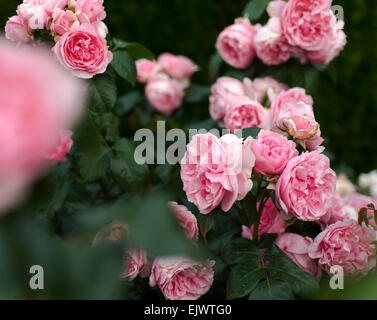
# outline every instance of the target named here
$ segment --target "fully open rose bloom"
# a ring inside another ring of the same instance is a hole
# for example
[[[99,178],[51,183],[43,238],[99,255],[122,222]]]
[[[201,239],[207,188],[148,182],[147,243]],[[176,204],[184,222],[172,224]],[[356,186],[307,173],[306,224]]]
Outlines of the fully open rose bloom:
[[[235,24],[229,26],[222,31],[217,38],[216,47],[222,57],[228,64],[232,66],[240,69],[245,68],[249,66],[253,60],[255,56],[254,43],[255,29],[247,18],[240,18],[235,20]]]
[[[306,221],[314,221],[318,220],[328,212],[332,205],[336,184],[336,175],[329,165],[329,159],[324,155],[316,151],[311,152],[307,152],[290,160],[278,181],[276,187],[276,196],[278,204],[287,215],[292,214],[298,219]]]
[[[212,285],[214,277],[214,272],[212,268],[216,262],[212,261],[198,262],[187,258],[181,257],[171,257],[167,258],[156,258],[153,263],[150,279],[150,286],[158,286],[167,300],[196,300],[208,292]]]
[[[288,163],[288,161],[294,157],[298,156],[298,152],[296,149],[296,144],[285,137],[281,135],[268,130],[261,130],[256,140],[253,141],[252,149],[256,159],[255,164],[255,168],[256,172],[269,175],[280,175],[283,171]]]
[[[5,28],[5,35],[8,40],[11,40],[17,42],[24,43],[29,41],[32,40],[31,31],[29,27],[27,22],[25,20],[18,16],[12,16],[7,22]]]
[[[145,93],[148,100],[151,105],[159,112],[165,115],[169,115],[181,105],[184,94],[183,88],[180,83],[163,75],[156,75],[149,80],[145,88]]]
[[[365,226],[360,226],[356,221],[348,220],[349,221],[338,222],[331,225],[316,237],[313,243],[309,248],[309,256],[314,259],[319,259],[320,266],[329,273],[332,266],[342,266],[345,275],[358,276],[367,274],[369,270],[373,269],[376,265],[376,250],[375,245],[370,244],[376,239],[376,234],[374,230]]]
[[[213,210],[221,203],[222,210],[226,212],[230,210],[235,201],[243,199],[252,188],[251,174],[255,159],[251,149],[252,138],[249,138],[244,141],[233,135],[226,135],[219,139],[211,133],[195,135],[187,146],[187,150],[181,162],[181,178],[183,182],[183,188],[186,193],[188,200],[196,205],[202,214],[208,214]]]
[[[282,15],[282,24],[285,35],[291,45],[300,47],[300,48],[311,51],[323,49],[326,43],[326,39],[334,26],[336,20],[330,9],[331,5],[331,0],[290,0],[285,6]]]
[[[243,83],[236,79],[228,77],[219,77],[211,89],[210,104],[210,113],[212,118],[216,121],[222,121],[225,115],[226,110],[238,97],[246,95],[245,94]]]
[[[108,49],[107,42],[99,34],[96,27],[90,24],[84,24],[80,25],[73,25],[70,31],[65,33],[60,37],[56,39],[57,41],[53,49],[55,55],[61,64],[79,78],[89,79],[93,77],[94,75],[103,73],[106,71],[108,64],[112,61],[113,55]]]
[[[236,99],[226,110],[224,121],[225,127],[233,132],[246,128],[255,127],[268,128],[268,110],[263,107],[258,101],[252,100],[246,96],[244,96]]]
[[[309,273],[318,278],[320,277],[320,271],[318,267],[318,260],[312,259],[309,255],[309,247],[313,242],[312,238],[306,237],[302,237],[301,235],[289,233],[284,233],[279,235],[276,241],[276,245],[294,262],[297,264],[299,268],[308,273]]]
[[[162,70],[164,72],[173,78],[177,79],[181,79],[188,78],[199,69],[197,65],[190,59],[184,56],[179,56],[168,53],[165,53],[160,55],[158,59],[158,63]]]
[[[151,78],[158,72],[160,68],[156,61],[152,61],[145,59],[140,59],[136,61],[137,76],[137,80],[142,83],[145,83]]]
[[[84,93],[81,82],[72,78],[59,68],[49,54],[41,49],[23,48],[19,50],[0,39],[0,140],[0,207],[0,211],[13,204],[13,200],[18,199],[28,184],[41,174],[47,165],[46,154],[53,147],[60,137],[61,131],[72,126],[77,119],[84,105]]]
[[[258,237],[260,238],[264,233],[270,234],[279,233],[283,233],[288,225],[286,221],[282,218],[279,212],[276,208],[272,200],[270,198],[266,203],[263,209],[261,216],[260,224],[258,230]],[[242,226],[242,237],[252,240],[253,238],[254,224],[250,228],[246,226]],[[259,209],[259,203],[258,206]]]
[[[244,81],[245,90],[248,96],[262,104],[267,96],[269,100],[270,105],[280,93],[284,91],[288,90],[288,86],[270,77],[266,77],[264,78],[257,78],[252,81],[246,78]]]
[[[131,281],[135,279],[139,274],[143,273],[143,271],[147,264],[147,256],[145,252],[143,251],[144,250],[131,248],[126,251],[124,257],[124,269],[121,277]]]
[[[184,206],[183,205],[179,205],[175,202],[169,202],[169,205],[179,222],[186,235],[189,239],[197,240],[198,238],[199,231],[196,217]]]

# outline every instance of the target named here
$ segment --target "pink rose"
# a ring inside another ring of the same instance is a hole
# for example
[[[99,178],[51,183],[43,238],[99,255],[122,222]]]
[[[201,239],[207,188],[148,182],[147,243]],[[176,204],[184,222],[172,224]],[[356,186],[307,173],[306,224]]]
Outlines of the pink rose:
[[[84,106],[84,90],[81,83],[67,75],[55,62],[48,53],[41,49],[25,47],[19,50],[0,39],[0,91],[0,190],[2,191],[0,199],[0,211],[13,204],[13,200],[25,191],[26,187],[45,170],[48,163],[45,157],[46,153],[52,148],[58,139],[63,128],[70,128],[78,118]]]
[[[351,207],[356,211],[357,215],[357,218],[359,213],[362,208],[367,208],[369,204],[373,204],[377,209],[377,202],[373,198],[356,193],[350,197],[346,203],[347,205]],[[369,219],[369,222],[372,227],[377,230],[377,226],[374,220],[374,211],[372,210],[367,210],[367,214]]]
[[[259,28],[255,36],[254,40],[254,44],[257,56],[261,59],[264,64],[269,65],[277,65],[282,63],[288,61],[291,56],[292,49],[290,45],[284,35],[281,26],[281,22],[279,18],[270,18],[269,22],[263,27]]]
[[[151,61],[146,59],[140,59],[136,61],[137,77],[138,81],[142,83],[145,83],[159,71],[159,67],[157,63],[155,61]]]
[[[304,153],[301,155],[290,160],[278,181],[276,187],[276,193],[277,203],[286,215],[292,214],[297,218],[304,221],[316,221],[326,214],[331,207],[336,185],[336,175],[330,168],[329,163],[329,159],[324,155],[316,151]]]
[[[246,94],[242,83],[238,80],[233,78],[227,77],[222,77],[217,79],[216,83],[212,86],[211,90],[210,103],[210,113],[212,118],[216,121],[222,121],[225,115],[225,111],[232,103],[235,99]]]
[[[207,214],[214,210],[221,202],[222,206],[222,210],[226,212],[230,210],[235,201],[243,199],[252,188],[251,174],[255,159],[252,153],[251,148],[252,139],[249,138],[244,141],[233,135],[225,135],[220,139],[209,133],[195,135],[187,146],[187,151],[181,163],[181,177],[183,184],[183,188],[190,202],[194,203],[202,214]]]
[[[179,205],[175,202],[169,202],[169,205],[179,222],[186,235],[189,239],[197,240],[199,231],[196,217],[184,206],[183,205]]]
[[[262,104],[265,101],[266,97],[269,99],[269,103],[272,103],[274,101],[278,94],[289,89],[285,84],[281,83],[270,77],[266,77],[264,78],[255,78],[252,82],[248,79],[244,79],[244,85],[248,96]]]
[[[258,230],[258,237],[260,238],[264,233],[270,234],[279,233],[279,234],[284,232],[287,226],[287,222],[282,218],[279,212],[276,208],[272,200],[270,198],[266,203],[263,209],[261,216],[260,224]],[[254,225],[250,228],[246,226],[242,226],[242,237],[252,240],[253,239]],[[260,203],[257,207],[259,208]]]
[[[28,25],[30,29],[35,30],[39,30],[44,29],[48,26],[49,15],[45,9],[45,0],[26,0],[17,7],[17,13]]]
[[[224,121],[225,127],[233,132],[235,132],[241,129],[253,127],[267,128],[268,124],[268,112],[258,101],[252,100],[246,96],[236,99],[227,109],[225,114]]]
[[[112,61],[113,55],[108,49],[107,42],[99,35],[95,26],[88,24],[79,25],[73,25],[70,31],[66,32],[62,36],[58,38],[56,44],[53,49],[55,55],[61,64],[79,78],[88,79],[92,78],[94,75],[103,73],[106,71],[108,64]]]
[[[248,67],[252,62],[255,56],[254,43],[255,30],[247,18],[238,18],[233,25],[229,26],[222,31],[217,38],[216,47],[225,62],[232,66],[236,68],[242,69]]]
[[[129,249],[125,252],[124,259],[124,269],[122,274],[122,278],[124,278],[130,281],[135,279],[138,275],[142,274],[147,264],[147,257],[146,253],[142,250],[141,249],[137,249],[131,248],[133,249]]]
[[[182,87],[177,81],[170,79],[166,77],[157,75],[151,78],[148,82],[145,88],[145,93],[148,100],[151,105],[159,112],[165,115],[169,115],[175,110],[182,104],[182,100],[184,96],[184,92]]]
[[[172,257],[170,258],[157,258],[153,263],[150,279],[150,286],[158,286],[167,300],[196,300],[208,292],[212,285],[214,277],[214,272],[212,268],[216,262],[212,261],[198,262],[182,257]]]
[[[97,21],[101,21],[105,19],[106,18],[106,14],[105,10],[103,6],[103,0],[77,0],[75,6],[75,11],[81,23],[93,23]]]
[[[65,130],[61,132],[59,139],[56,145],[52,149],[47,152],[46,158],[51,161],[64,163],[67,159],[66,160],[66,155],[70,152],[73,145],[73,141],[71,137],[73,133],[73,132],[69,130]]]
[[[277,18],[281,18],[283,13],[284,8],[287,3],[286,1],[280,0],[275,0],[277,1],[272,1],[268,3],[267,10],[268,14],[271,18],[273,17]]]
[[[361,226],[353,220],[341,221],[331,225],[317,236],[312,244],[309,248],[309,256],[313,259],[319,259],[320,266],[329,273],[332,266],[343,266],[344,274],[350,276],[358,276],[367,274],[369,270],[373,269],[376,265],[376,247],[370,243],[376,239],[376,234],[374,230],[365,226]]]
[[[252,149],[256,159],[255,162],[255,168],[256,172],[268,175],[280,175],[285,168],[289,160],[299,155],[296,149],[296,144],[285,137],[281,135],[268,130],[262,130],[259,134],[257,139],[253,141]]]
[[[285,35],[292,46],[297,46],[303,49],[311,51],[323,49],[326,43],[326,39],[332,28],[336,20],[330,9],[331,1],[327,0],[290,0],[284,8],[282,16],[282,24]]]
[[[158,59],[158,63],[163,71],[164,72],[173,78],[178,79],[190,78],[192,74],[199,70],[198,66],[194,62],[188,58],[184,56],[179,56],[168,53],[165,53],[160,55]]]
[[[57,8],[53,11],[52,18],[52,22],[50,26],[51,31],[58,35],[62,35],[70,30],[72,25],[79,20],[77,18],[76,16],[72,11],[68,10],[63,10],[59,8]]]
[[[5,35],[8,40],[12,40],[12,41],[24,43],[32,40],[32,38],[31,31],[26,21],[24,21],[21,17],[17,16],[12,16],[7,22],[5,28]]]
[[[347,199],[351,196],[356,192],[356,188],[345,174],[340,174],[337,179],[337,183],[336,188],[337,192],[342,198]]]
[[[276,241],[276,244],[291,260],[296,263],[299,268],[306,272],[311,274],[319,279],[321,275],[320,270],[318,267],[318,261],[313,259],[309,255],[309,248],[313,241],[310,237],[303,237],[297,234],[288,233],[284,233],[279,235]]]

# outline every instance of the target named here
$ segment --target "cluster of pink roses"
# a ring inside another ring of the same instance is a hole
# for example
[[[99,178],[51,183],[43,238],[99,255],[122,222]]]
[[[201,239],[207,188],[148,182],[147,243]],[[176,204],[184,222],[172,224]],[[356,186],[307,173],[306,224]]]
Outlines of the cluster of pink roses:
[[[132,281],[138,276],[145,278],[149,278],[149,283],[151,287],[158,286],[167,300],[195,300],[207,293],[212,285],[214,278],[214,273],[213,268],[215,261],[195,261],[189,258],[183,257],[157,257],[151,260],[148,256],[142,249],[136,248],[129,248],[124,255],[124,266],[122,274],[122,278]],[[196,217],[184,206],[170,201],[168,205],[188,238],[193,241],[197,241],[199,231]],[[128,226],[122,223],[114,222],[102,231],[98,233],[94,241],[95,243],[104,238],[114,242],[122,240],[128,231]]]
[[[20,43],[25,43],[34,39],[35,31],[39,30],[53,36],[55,41],[55,45],[53,51],[56,57],[63,66],[78,77],[85,79],[92,78],[94,75],[104,73],[113,56],[108,49],[106,38],[108,30],[103,21],[106,17],[106,13],[103,6],[103,0],[25,0],[17,7],[17,15],[10,18],[7,23],[5,29],[7,38]]]
[[[236,19],[235,23],[220,33],[217,40],[216,47],[225,61],[232,66],[238,68],[247,68],[257,55],[266,65],[277,65],[287,61],[292,57],[301,59],[302,64],[310,61],[315,65],[322,65],[329,64],[343,49],[346,43],[346,36],[343,31],[344,21],[338,21],[331,9],[332,0],[291,0],[287,1],[277,0],[269,3],[267,10],[270,17],[268,23],[264,26],[251,24],[248,18],[242,18]]]
[[[226,77],[222,77],[212,86],[210,100],[210,113],[213,119],[233,132],[246,128],[255,127],[272,130],[279,133],[283,133],[287,136],[291,137],[299,144],[305,144],[305,148],[311,150],[315,150],[319,148],[323,141],[319,125],[315,118],[313,110],[313,100],[311,96],[306,94],[305,90],[301,88],[294,88],[290,89],[285,85],[269,77],[263,78],[258,78],[253,81],[246,78],[242,82],[236,79]]]
[[[164,53],[159,56],[157,61],[150,61],[146,59],[141,59],[136,61],[137,73],[137,78],[139,82],[146,83],[145,92],[147,98],[150,104],[159,112],[165,115],[169,115],[181,105],[184,97],[184,90],[190,85],[190,78],[198,69],[197,65],[187,57],[174,55],[169,53]]]

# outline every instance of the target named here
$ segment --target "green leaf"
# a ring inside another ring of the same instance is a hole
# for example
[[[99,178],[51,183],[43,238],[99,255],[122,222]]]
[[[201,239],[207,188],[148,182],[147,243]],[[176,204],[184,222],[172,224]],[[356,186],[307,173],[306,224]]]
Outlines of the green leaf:
[[[220,71],[221,66],[223,63],[224,62],[221,56],[218,52],[216,52],[210,57],[209,64],[209,72],[210,78],[211,80],[215,80],[218,76]]]
[[[246,6],[243,12],[243,15],[247,15],[248,17],[251,21],[255,21],[259,19],[263,14],[264,13],[269,2],[269,0],[251,0]]]
[[[130,112],[133,108],[135,108],[138,103],[142,100],[142,95],[137,91],[132,91],[120,97],[118,100],[116,108],[116,113],[121,116],[125,115]]]
[[[110,75],[106,73],[106,74],[97,76],[91,80],[90,85],[90,94],[91,98],[90,109],[96,112],[103,112],[111,110],[115,104],[117,97],[117,88],[114,79]]]
[[[118,48],[127,50],[134,60],[143,59],[153,60],[154,58],[154,54],[148,49],[142,45],[138,43],[132,43],[123,41],[115,38],[113,41],[114,43]]]
[[[246,261],[256,261],[259,257],[259,250],[252,241],[248,239],[240,238],[233,241],[225,248],[224,255],[224,260],[229,264],[233,264],[242,263]]]
[[[271,280],[267,280],[259,282],[257,286],[252,292],[249,297],[250,300],[293,300],[294,296],[290,287],[287,282],[273,279]]]
[[[185,102],[188,103],[197,103],[202,101],[206,99],[207,101],[212,89],[208,86],[193,85],[189,87],[190,88],[186,91]]]
[[[90,112],[91,115],[96,124],[101,130],[106,140],[106,141],[110,141],[113,142],[118,139],[119,135],[118,128],[118,119],[114,114],[110,113],[100,113]]]
[[[128,139],[122,138],[114,144],[113,149],[115,153],[115,157],[111,158],[111,170],[114,177],[117,181],[124,189],[128,191],[137,192],[143,190],[143,186],[148,176],[149,170],[147,164],[140,165],[135,162],[134,155],[134,148],[132,144]]]
[[[129,53],[125,51],[116,51],[115,53],[114,51],[114,56],[112,61],[111,64],[117,74],[132,85],[136,84],[136,78],[137,74],[135,62]]]
[[[252,128],[247,128],[240,130],[242,134],[242,138],[252,137],[252,138],[256,139],[259,133],[262,129],[257,127],[250,127]]]
[[[255,197],[250,193],[249,193],[246,198],[242,201],[242,205],[244,213],[241,217],[242,219],[241,223],[249,227],[257,221],[258,217],[258,213],[256,207],[256,203],[257,201]]]

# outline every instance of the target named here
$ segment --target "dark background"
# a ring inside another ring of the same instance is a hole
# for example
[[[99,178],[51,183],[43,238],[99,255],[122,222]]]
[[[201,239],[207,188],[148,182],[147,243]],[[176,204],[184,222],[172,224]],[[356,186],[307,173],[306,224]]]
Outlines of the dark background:
[[[332,161],[333,167],[339,170],[354,169],[355,173],[365,172],[377,168],[377,145],[376,141],[377,119],[377,8],[375,0],[338,0],[333,3],[344,7],[346,25],[345,29],[348,39],[348,43],[344,51],[325,70],[321,71],[312,88],[308,88],[314,99],[316,116],[321,125],[323,135],[327,140],[328,149],[333,156]],[[157,55],[165,51],[188,56],[201,66],[201,70],[194,78],[194,82],[204,85],[210,85],[208,69],[209,58],[215,51],[214,45],[218,33],[226,26],[232,23],[233,19],[241,14],[247,0],[232,1],[224,0],[105,0],[107,15],[106,22],[112,35],[128,41],[136,41],[145,45]],[[0,24],[2,28],[8,17],[14,15],[19,0],[0,0]]]

